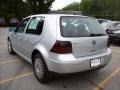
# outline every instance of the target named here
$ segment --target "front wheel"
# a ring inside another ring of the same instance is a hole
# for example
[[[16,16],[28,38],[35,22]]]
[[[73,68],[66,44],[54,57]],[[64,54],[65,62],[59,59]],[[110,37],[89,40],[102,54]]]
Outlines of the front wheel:
[[[46,83],[50,80],[50,76],[49,72],[47,68],[47,66],[40,54],[36,54],[34,58],[34,64],[33,62],[34,71],[36,78],[42,83]]]
[[[12,41],[8,40],[8,52],[13,55],[14,53],[11,42]]]

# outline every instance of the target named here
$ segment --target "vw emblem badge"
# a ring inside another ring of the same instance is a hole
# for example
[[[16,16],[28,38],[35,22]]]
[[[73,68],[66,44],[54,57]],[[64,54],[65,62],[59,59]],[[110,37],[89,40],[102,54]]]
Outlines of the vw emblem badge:
[[[96,45],[96,41],[94,39],[92,42],[93,45]]]

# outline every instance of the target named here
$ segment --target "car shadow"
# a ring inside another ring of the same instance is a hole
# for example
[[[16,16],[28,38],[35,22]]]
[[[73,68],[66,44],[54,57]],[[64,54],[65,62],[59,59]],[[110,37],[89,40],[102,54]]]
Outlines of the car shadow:
[[[99,78],[101,74],[100,75],[101,71],[99,70],[95,70],[97,71],[87,71],[76,73],[71,74],[57,75],[53,75],[55,76],[51,79],[53,80],[49,82],[51,83],[48,83],[45,85],[50,86],[56,84],[62,84],[63,89],[64,88],[68,88],[71,87],[70,84],[73,85],[74,84],[78,84],[76,83],[80,84],[82,81],[83,86],[84,85],[87,83],[89,83],[93,85],[94,86],[96,86],[96,84],[93,79],[92,81],[89,77],[90,76],[94,76],[98,78]]]

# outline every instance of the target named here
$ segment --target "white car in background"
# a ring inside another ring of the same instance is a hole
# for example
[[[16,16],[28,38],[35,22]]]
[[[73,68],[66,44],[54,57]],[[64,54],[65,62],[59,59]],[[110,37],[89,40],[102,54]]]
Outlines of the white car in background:
[[[120,28],[120,22],[118,21],[112,21],[104,19],[97,19],[100,24],[102,25],[105,30],[119,30]]]
[[[97,19],[98,22],[102,25],[105,30],[107,30],[109,26],[112,21],[111,20],[103,19]]]
[[[120,30],[120,22],[118,21],[112,21],[112,22],[108,24],[107,29],[112,30]]]

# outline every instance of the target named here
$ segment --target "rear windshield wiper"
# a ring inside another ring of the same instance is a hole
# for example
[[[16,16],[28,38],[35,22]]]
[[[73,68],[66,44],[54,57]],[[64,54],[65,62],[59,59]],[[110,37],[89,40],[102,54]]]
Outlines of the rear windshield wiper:
[[[96,34],[93,33],[89,35],[93,37],[98,36],[106,36],[106,34]]]

